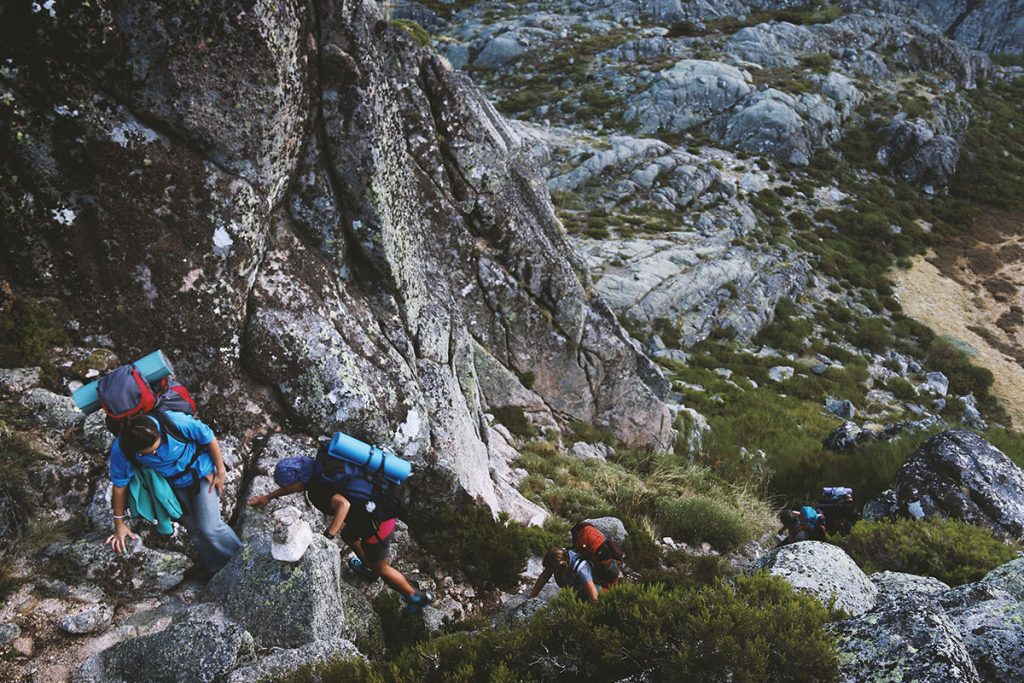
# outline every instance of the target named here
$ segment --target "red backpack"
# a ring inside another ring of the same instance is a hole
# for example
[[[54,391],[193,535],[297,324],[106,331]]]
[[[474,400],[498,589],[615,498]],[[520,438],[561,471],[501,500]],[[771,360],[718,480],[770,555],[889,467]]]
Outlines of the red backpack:
[[[176,381],[168,377],[153,384],[149,383],[134,365],[129,364],[118,368],[98,380],[97,389],[100,404],[106,415],[106,424],[112,433],[119,434],[122,427],[129,418],[154,412],[175,411],[194,416],[198,415],[196,404],[185,387]]]
[[[591,563],[594,573],[594,580],[605,589],[610,588],[622,577],[617,562],[624,559],[624,551],[618,542],[607,538],[592,522],[584,521],[575,525],[571,531],[573,547],[578,553]]]

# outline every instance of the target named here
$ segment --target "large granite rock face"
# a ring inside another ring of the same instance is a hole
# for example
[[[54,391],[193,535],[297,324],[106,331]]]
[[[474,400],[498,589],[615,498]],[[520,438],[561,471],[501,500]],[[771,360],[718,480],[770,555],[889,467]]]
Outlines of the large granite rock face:
[[[363,649],[372,653],[380,649],[380,630],[379,619],[362,593],[341,579],[339,547],[322,537],[316,537],[299,562],[289,563],[272,559],[270,538],[259,536],[251,540],[208,584],[206,593],[210,599],[222,605],[226,613],[244,626],[252,635],[259,647],[297,648],[312,642],[340,637],[355,642]]]
[[[989,528],[999,535],[1019,540],[1024,538],[1024,472],[1004,454],[975,433],[962,430],[952,430],[937,435],[929,439],[908,459],[899,472],[893,489],[880,497],[874,507],[886,515],[920,518],[939,517],[957,519]]]
[[[218,4],[179,2],[111,7],[76,6],[51,11],[4,10],[4,75],[0,99],[19,104],[0,110],[3,150],[0,201],[15,217],[0,228],[7,256],[0,264],[0,277],[36,294],[79,293],[67,301],[85,334],[107,334],[128,356],[162,338],[183,380],[205,398],[206,416],[236,434],[251,433],[284,416],[310,432],[345,431],[394,446],[420,466],[430,460],[461,490],[495,508],[500,504],[490,474],[484,419],[492,389],[475,364],[483,355],[521,379],[553,416],[602,424],[628,445],[667,448],[672,442],[671,414],[661,400],[666,384],[591,288],[584,267],[567,242],[522,141],[467,80],[380,17],[378,3],[362,0],[259,2],[238,13]]]
[[[933,578],[890,572],[874,573],[870,578],[879,590],[875,609],[857,617],[833,623],[829,628],[836,637],[841,667],[841,680],[860,681],[914,680],[921,681],[1019,681],[1023,676],[1024,633],[1021,597],[1024,573],[1024,563],[1019,558],[995,569],[980,581],[952,588]]]
[[[783,577],[797,589],[815,596],[825,605],[831,605],[857,617],[875,608],[878,589],[857,565],[842,549],[830,544],[813,541],[805,541],[777,548],[754,562],[750,567],[750,571],[765,570],[774,575]]]
[[[919,10],[924,18],[933,23],[950,36],[970,47],[994,54],[1002,53],[1019,54],[1024,53],[1024,2],[1017,0],[890,0],[885,6],[897,10],[908,4]]]
[[[910,120],[903,117],[893,121],[888,131],[888,138],[878,153],[879,161],[894,168],[901,177],[908,182],[925,186],[927,188],[939,188],[947,186],[954,175],[959,158],[959,144],[950,136],[937,134],[923,121],[919,119]]]
[[[649,89],[632,101],[626,113],[626,119],[637,122],[640,132],[649,133],[660,131],[682,132],[706,122],[716,115],[730,108],[754,90],[750,74],[728,65],[715,62],[699,60],[682,60],[669,69],[663,71]]]
[[[252,661],[255,657],[254,638],[238,624],[212,610],[209,614],[197,615],[171,625],[159,632],[123,641],[89,659],[74,672],[73,683],[112,683],[116,681],[126,683],[208,683],[225,679],[228,672]]]

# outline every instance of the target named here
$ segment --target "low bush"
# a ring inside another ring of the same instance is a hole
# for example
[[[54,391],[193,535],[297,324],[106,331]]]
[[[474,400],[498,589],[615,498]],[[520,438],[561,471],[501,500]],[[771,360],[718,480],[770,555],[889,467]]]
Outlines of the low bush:
[[[812,682],[836,680],[838,663],[835,646],[823,629],[829,613],[815,598],[796,593],[784,579],[759,574],[689,590],[656,584],[618,586],[593,604],[582,603],[565,590],[527,623],[467,635],[447,635],[411,648],[392,661],[371,663],[346,659],[298,671],[289,681],[514,681],[552,681],[567,680],[614,681],[643,673],[654,680],[755,682],[763,680]]]
[[[901,520],[894,522],[878,522],[862,521],[855,525],[851,534],[838,542],[866,573],[888,570],[934,577],[950,585],[960,585],[978,580],[991,570],[1011,560],[1017,555],[1018,547],[1007,544],[995,538],[989,530],[959,521],[938,519],[929,521],[921,520]]]
[[[745,523],[735,507],[713,498],[702,496],[663,500],[659,506],[659,521],[663,532],[674,539],[695,546],[707,541],[712,547],[721,552],[729,552],[748,540],[749,533]]]
[[[459,506],[439,505],[426,510],[410,523],[416,537],[447,572],[464,575],[476,586],[508,589],[517,585],[526,566],[530,542],[530,536],[525,527],[508,519],[504,512],[496,522],[487,508],[470,505]]]
[[[503,425],[514,435],[523,438],[530,438],[538,436],[540,432],[528,419],[522,407],[510,405],[506,406],[491,407],[490,412],[495,418],[495,420]]]

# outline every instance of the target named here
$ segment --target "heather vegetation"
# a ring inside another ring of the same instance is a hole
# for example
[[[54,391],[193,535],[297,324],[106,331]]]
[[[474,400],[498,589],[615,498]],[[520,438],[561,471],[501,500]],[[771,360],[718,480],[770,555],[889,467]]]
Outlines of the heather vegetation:
[[[565,591],[527,624],[481,630],[469,635],[447,635],[409,647],[385,661],[339,660],[325,667],[302,669],[287,680],[292,682],[361,680],[375,683],[417,681],[548,681],[567,680],[614,681],[640,674],[659,680],[693,681],[724,680],[751,682],[767,680],[811,682],[836,680],[837,662],[833,644],[822,628],[830,613],[814,598],[796,593],[783,579],[761,575],[693,588],[671,587],[655,584],[623,585],[593,604],[584,604]]]

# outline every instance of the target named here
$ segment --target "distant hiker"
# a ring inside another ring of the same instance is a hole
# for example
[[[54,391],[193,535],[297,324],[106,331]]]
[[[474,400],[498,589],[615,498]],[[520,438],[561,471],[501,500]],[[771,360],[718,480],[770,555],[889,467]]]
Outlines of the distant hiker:
[[[531,592],[530,598],[536,597],[553,575],[559,588],[572,587],[579,598],[593,602],[598,600],[599,593],[593,577],[593,569],[590,563],[579,553],[574,550],[552,547],[543,558],[543,571],[537,579]]]
[[[138,473],[141,478],[136,484],[149,480],[154,473],[144,472],[144,468],[149,468],[169,484],[180,505],[180,518],[197,550],[201,564],[210,573],[216,572],[242,547],[238,535],[222,520],[220,503],[226,472],[219,444],[211,428],[196,418],[180,412],[159,410],[145,415],[138,415],[127,419],[111,447],[109,459],[109,472],[113,488],[111,500],[115,531],[106,541],[116,553],[126,552],[126,538],[138,539],[125,521],[130,486]],[[168,507],[173,507],[173,501],[168,501]]]
[[[407,614],[416,614],[435,600],[429,591],[420,591],[412,586],[401,572],[389,564],[391,536],[396,524],[394,513],[387,496],[370,482],[368,475],[357,469],[350,469],[344,477],[332,479],[330,469],[333,465],[326,442],[321,447],[316,461],[305,457],[285,458],[275,468],[274,478],[279,487],[270,493],[249,498],[248,502],[251,506],[262,507],[275,498],[306,491],[310,502],[331,520],[323,535],[332,540],[340,536],[356,555],[348,561],[349,567],[360,576],[372,580],[383,578],[388,585],[402,596]]]
[[[616,584],[622,576],[619,562],[624,559],[624,553],[619,543],[608,538],[592,523],[588,521],[583,521],[576,524],[570,532],[573,541],[572,548],[588,561],[591,567],[594,581],[604,592]]]
[[[847,535],[851,532],[853,524],[860,518],[856,510],[853,497],[854,489],[846,487],[823,487],[821,499],[815,503],[815,507],[824,514],[828,522],[828,534],[834,534]]]
[[[799,510],[784,510],[779,513],[779,519],[782,525],[779,534],[786,534],[785,538],[778,543],[777,547],[803,541],[824,541],[826,530],[825,518],[820,511],[810,506],[804,506]]]

